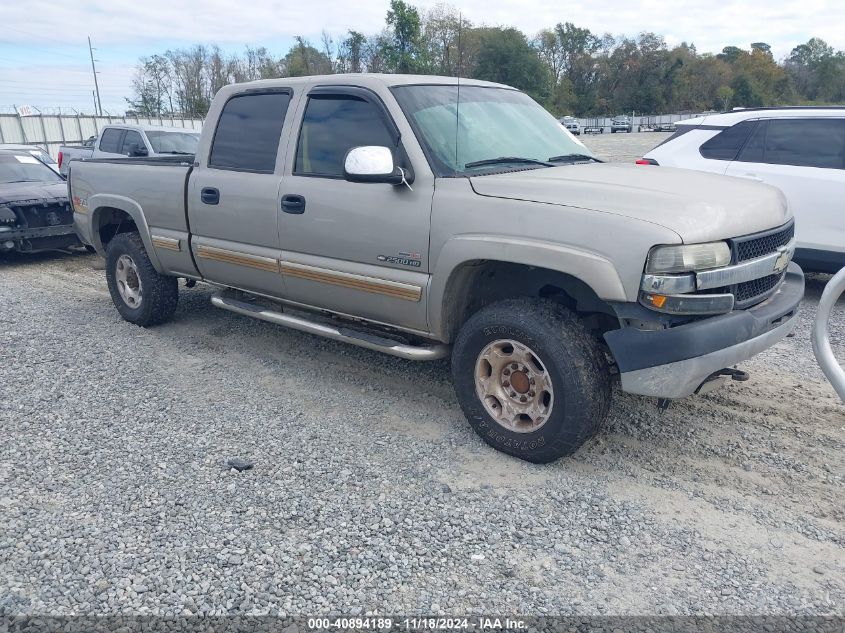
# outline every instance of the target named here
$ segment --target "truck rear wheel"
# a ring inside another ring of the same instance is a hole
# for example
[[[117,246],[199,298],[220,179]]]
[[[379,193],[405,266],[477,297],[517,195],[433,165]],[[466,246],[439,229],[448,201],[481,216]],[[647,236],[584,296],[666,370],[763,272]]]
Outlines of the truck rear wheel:
[[[159,274],[152,265],[139,234],[134,232],[117,234],[108,244],[106,250],[106,273],[109,290],[114,303],[118,311],[125,320],[143,327],[159,324],[170,319],[175,311],[178,301],[178,282],[176,278]]]
[[[470,424],[485,441],[498,450],[531,462],[545,463],[573,453],[601,428],[608,411],[611,391],[607,363],[597,342],[582,324],[564,307],[546,300],[514,299],[495,303],[474,314],[460,330],[453,348],[452,364],[453,380],[459,402]]]

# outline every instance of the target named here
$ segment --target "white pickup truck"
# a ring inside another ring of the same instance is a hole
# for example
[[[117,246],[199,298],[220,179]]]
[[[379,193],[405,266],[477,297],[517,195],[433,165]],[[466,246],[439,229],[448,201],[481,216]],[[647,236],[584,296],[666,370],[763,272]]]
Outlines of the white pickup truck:
[[[58,164],[61,174],[67,176],[69,161],[76,159],[95,158],[150,157],[169,155],[193,155],[196,151],[200,135],[198,131],[172,127],[128,124],[105,125],[98,137],[78,146],[60,146],[58,154]]]

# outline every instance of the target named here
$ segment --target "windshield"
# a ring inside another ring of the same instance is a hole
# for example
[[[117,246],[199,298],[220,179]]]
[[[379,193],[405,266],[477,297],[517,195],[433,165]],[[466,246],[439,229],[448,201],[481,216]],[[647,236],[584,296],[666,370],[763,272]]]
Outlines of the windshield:
[[[199,139],[199,133],[183,132],[155,131],[147,131],[146,135],[155,153],[160,154],[195,154]]]
[[[51,169],[34,157],[28,154],[0,154],[0,183],[27,182],[62,182],[62,178]]]
[[[524,93],[512,89],[471,86],[461,86],[459,108],[457,104],[458,88],[450,85],[394,86],[393,91],[406,116],[411,120],[419,139],[426,149],[434,171],[438,176],[471,175],[513,167],[527,168],[528,162],[509,164],[502,160],[495,165],[472,165],[504,157],[527,159],[544,162],[553,157],[589,154],[588,150],[573,139],[553,116]]]

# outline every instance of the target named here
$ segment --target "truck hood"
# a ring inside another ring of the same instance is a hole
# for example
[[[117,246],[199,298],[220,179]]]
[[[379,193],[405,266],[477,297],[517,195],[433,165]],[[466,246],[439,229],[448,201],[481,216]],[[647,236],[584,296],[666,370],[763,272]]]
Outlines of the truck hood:
[[[785,198],[779,189],[744,179],[682,169],[609,163],[601,164],[593,163],[546,168],[474,177],[470,179],[472,187],[478,195],[581,208],[618,215],[659,225],[678,234],[683,242],[691,243],[725,239],[762,231],[784,224],[791,215]]]
[[[18,183],[0,183],[0,205],[8,205],[18,203],[31,203],[34,201],[54,201],[57,199],[67,199],[67,184],[63,182],[56,183],[52,182],[22,182]]]

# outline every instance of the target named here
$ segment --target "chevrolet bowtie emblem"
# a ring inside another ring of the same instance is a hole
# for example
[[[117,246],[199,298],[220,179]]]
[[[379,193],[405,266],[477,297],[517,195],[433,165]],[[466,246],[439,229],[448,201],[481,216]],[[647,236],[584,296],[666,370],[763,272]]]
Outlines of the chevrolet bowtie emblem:
[[[780,253],[778,257],[775,261],[773,268],[774,273],[778,274],[784,271],[787,267],[789,263],[791,256],[789,250],[785,247],[779,247],[779,253]]]

